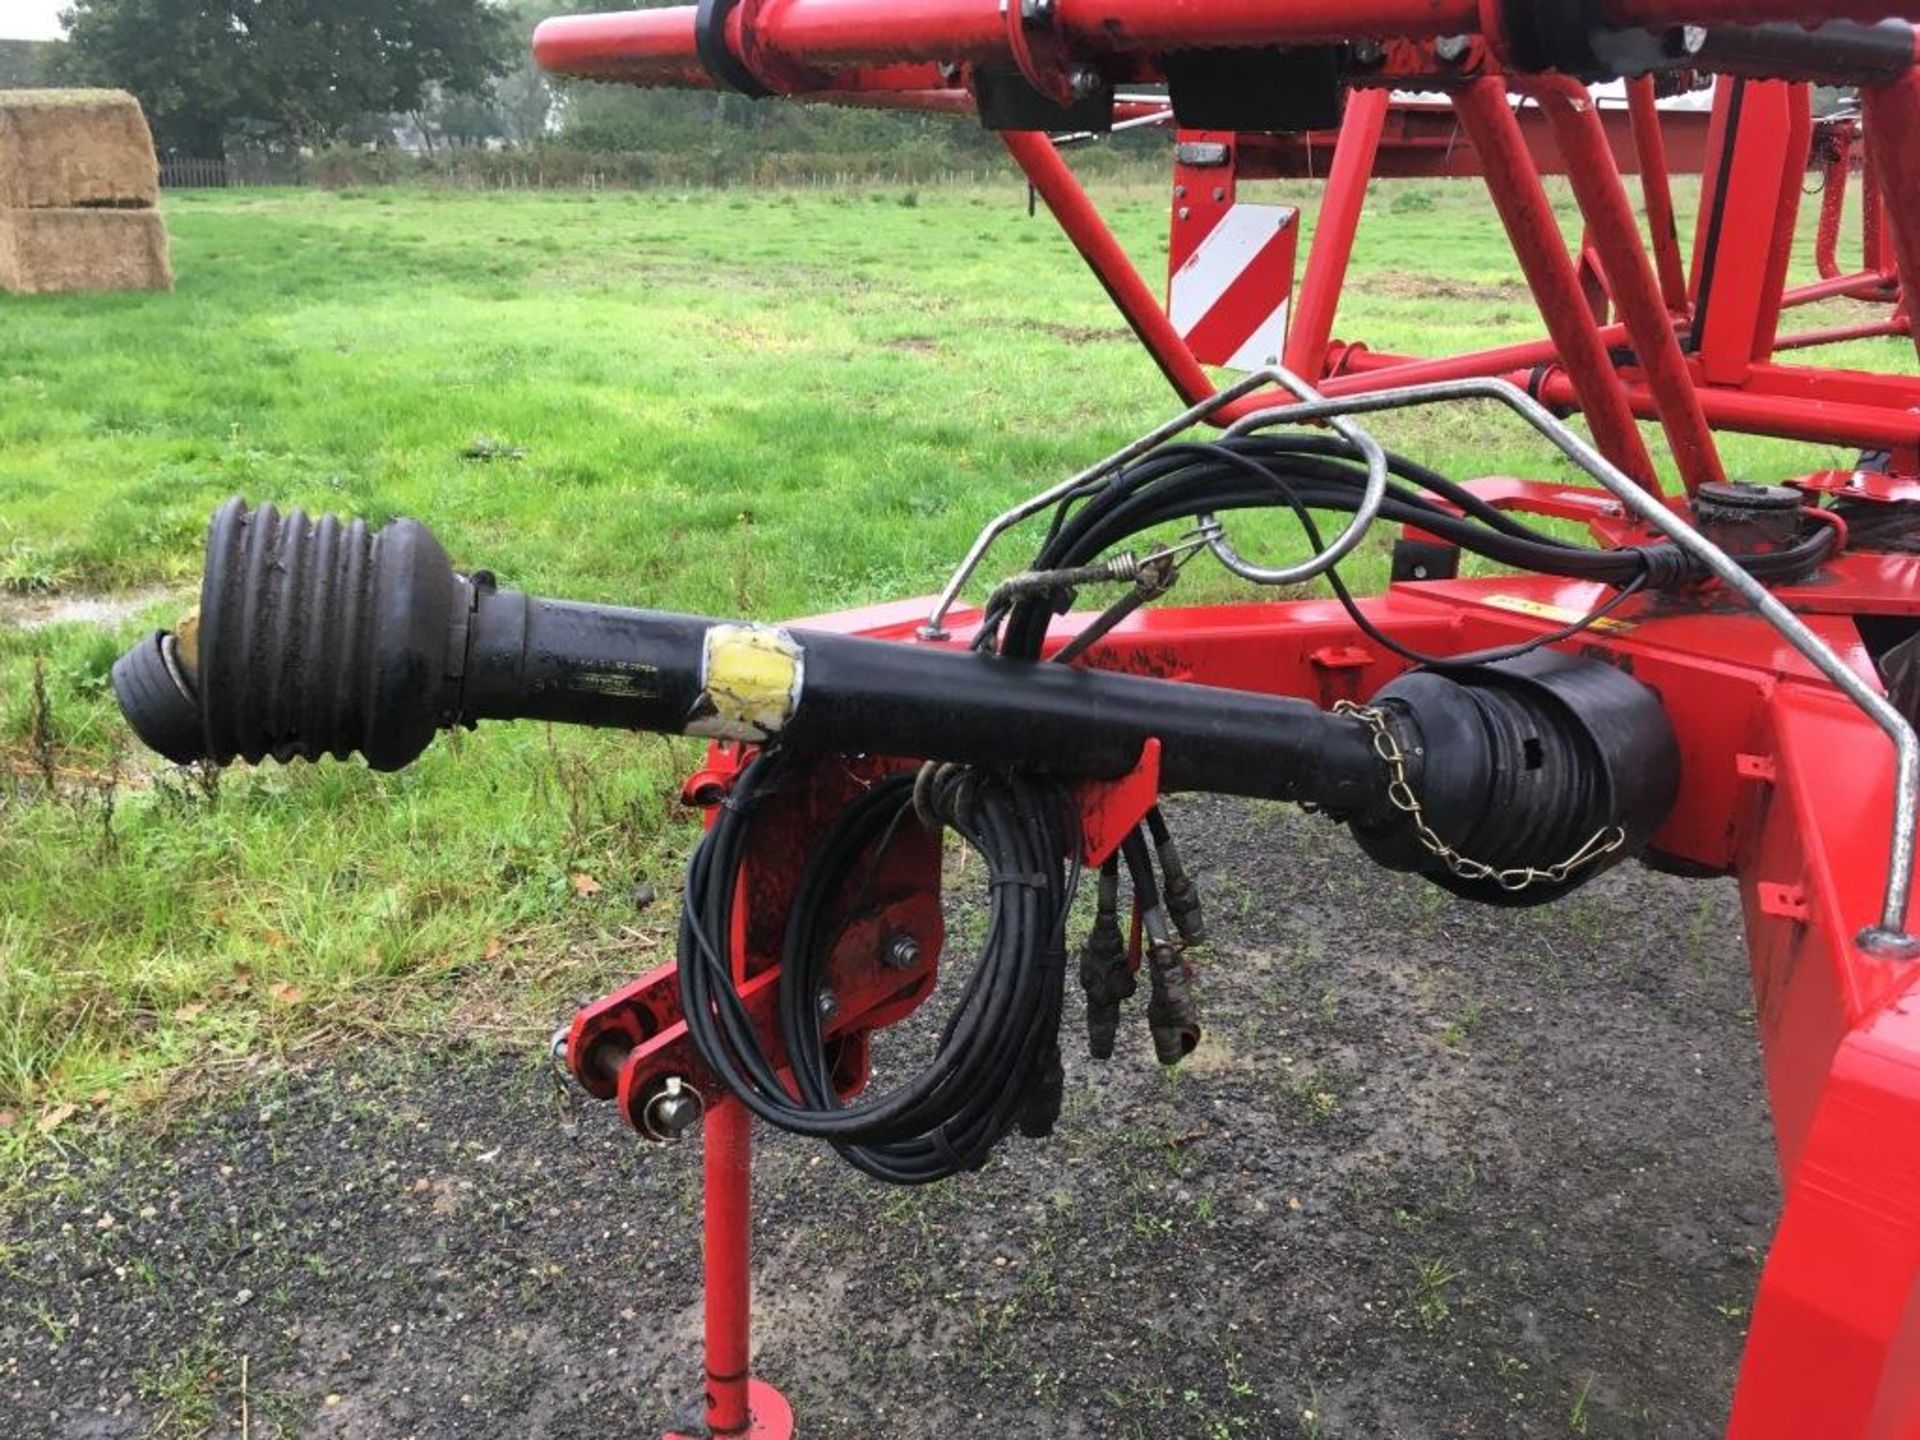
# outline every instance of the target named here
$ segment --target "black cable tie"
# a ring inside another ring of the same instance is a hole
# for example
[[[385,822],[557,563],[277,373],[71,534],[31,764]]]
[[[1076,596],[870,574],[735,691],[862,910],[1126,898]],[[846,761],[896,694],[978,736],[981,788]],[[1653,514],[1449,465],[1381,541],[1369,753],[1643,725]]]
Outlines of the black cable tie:
[[[1671,589],[1690,583],[1697,577],[1697,571],[1693,558],[1677,546],[1670,544],[1659,544],[1626,548],[1629,552],[1639,557],[1642,563],[1646,587],[1654,589]]]
[[[699,0],[695,21],[695,47],[700,62],[718,87],[756,99],[767,98],[776,93],[766,87],[730,48],[726,39],[726,22],[740,0]]]
[[[994,876],[989,882],[989,888],[1012,886],[1042,890],[1049,888],[1049,877],[1041,873],[1020,873]]]
[[[948,1135],[948,1123],[944,1122],[928,1133],[927,1138],[939,1157],[942,1168],[950,1174],[956,1173],[965,1167],[963,1158],[953,1145]]]

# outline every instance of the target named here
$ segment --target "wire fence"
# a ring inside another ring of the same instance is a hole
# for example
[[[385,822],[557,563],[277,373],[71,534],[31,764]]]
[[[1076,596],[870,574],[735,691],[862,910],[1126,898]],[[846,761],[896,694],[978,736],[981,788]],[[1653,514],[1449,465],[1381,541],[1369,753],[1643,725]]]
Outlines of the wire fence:
[[[302,157],[290,155],[261,154],[255,155],[240,154],[221,158],[166,156],[159,161],[159,183],[163,189],[172,190],[229,188],[243,186],[310,184]]]
[[[676,153],[581,151],[555,146],[505,150],[459,149],[432,154],[341,148],[306,154],[278,152],[236,153],[220,158],[169,156],[160,162],[160,185],[167,190],[216,189],[249,186],[292,186],[343,190],[397,185],[421,185],[460,190],[605,190],[769,188],[849,191],[889,185],[945,187],[1004,183],[1017,173],[995,157],[974,166],[954,157],[775,152],[716,158]],[[1118,179],[1132,178],[1142,163],[1132,158],[1099,156],[1090,167],[1076,154],[1077,168]]]
[[[159,168],[159,184],[164,189],[225,188],[232,184],[226,161],[200,158],[169,158],[161,161]]]

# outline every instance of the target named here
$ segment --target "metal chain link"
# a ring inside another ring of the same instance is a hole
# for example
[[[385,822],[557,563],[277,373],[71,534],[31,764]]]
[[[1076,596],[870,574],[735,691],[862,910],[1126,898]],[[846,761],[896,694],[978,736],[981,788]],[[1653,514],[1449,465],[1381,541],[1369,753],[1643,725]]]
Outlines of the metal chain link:
[[[1451,874],[1468,881],[1492,879],[1505,891],[1520,892],[1538,883],[1563,883],[1571,874],[1621,849],[1627,837],[1622,826],[1604,826],[1566,858],[1545,868],[1526,866],[1499,868],[1468,858],[1441,839],[1431,827],[1407,777],[1406,756],[1388,726],[1386,716],[1379,708],[1343,700],[1335,702],[1334,713],[1359,720],[1372,731],[1372,747],[1389,772],[1388,798],[1391,804],[1410,818],[1420,844],[1446,865]]]

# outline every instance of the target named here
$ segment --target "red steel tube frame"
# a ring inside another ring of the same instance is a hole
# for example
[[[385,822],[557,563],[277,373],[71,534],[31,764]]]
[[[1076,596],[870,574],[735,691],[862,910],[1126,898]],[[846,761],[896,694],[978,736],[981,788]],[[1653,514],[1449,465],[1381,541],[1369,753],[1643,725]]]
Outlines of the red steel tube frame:
[[[1888,181],[1899,179],[1908,183],[1882,183],[1880,197],[1884,207],[1884,219],[1905,295],[1920,295],[1920,186],[1913,183],[1912,158],[1920,152],[1920,75],[1910,71],[1902,80],[1863,90],[1866,141],[1877,175]],[[1920,348],[1920,333],[1915,333],[1916,348]]]
[[[1774,352],[1815,348],[1867,339],[1906,336],[1912,334],[1908,317],[1903,314],[1896,314],[1887,318],[1793,333],[1775,338]]]
[[[1798,225],[1806,165],[1812,149],[1813,130],[1810,87],[1802,85],[1792,89],[1798,101],[1791,107],[1794,113],[1786,153],[1781,157],[1782,177],[1770,248],[1769,267],[1761,288],[1762,302],[1756,324],[1752,359],[1763,362],[1771,357],[1782,311],[1778,298],[1784,292]]]
[[[1830,147],[1821,159],[1821,202],[1815,247],[1816,272],[1824,279],[1835,279],[1843,273],[1838,256],[1838,247],[1852,167],[1853,136],[1848,129],[1836,129],[1829,134],[1824,143]]]
[[[1107,290],[1114,303],[1178,393],[1190,405],[1215,392],[1216,386],[1197,360],[1075,176],[1047,134],[1030,131],[1004,131],[1002,142],[1072,243]]]
[[[1338,42],[1367,30],[1381,38],[1472,33],[1479,28],[1479,0],[1371,0],[1363,8],[1340,0],[1209,0],[1202,6],[1182,0],[1055,0],[1051,16],[1056,35],[1073,53],[1115,56],[1183,48]],[[1003,0],[916,0],[912,4],[850,3],[846,0],[786,0],[764,14],[762,46],[787,62],[826,69],[904,61],[1009,63],[1013,60]],[[712,86],[694,56],[695,7],[560,17],[543,22],[533,36],[534,57],[546,70],[651,85]],[[741,21],[738,9],[729,17],[728,40],[738,55]]]
[[[1071,55],[1116,61],[1178,49],[1330,43],[1356,39],[1431,38],[1501,32],[1499,5],[1471,0],[1206,0],[1053,0],[1049,31]],[[920,0],[904,5],[879,0],[783,0],[760,17],[758,50],[783,66],[833,70],[850,66],[914,61],[1008,63],[1015,60],[1004,0]],[[712,85],[694,58],[695,7],[560,17],[542,23],[533,38],[535,58],[550,71],[654,85]],[[1885,19],[1892,0],[1831,0],[1817,8],[1802,0],[1598,0],[1601,17],[1617,26],[1666,29],[1684,25],[1741,24],[1774,20]],[[741,43],[742,11],[728,16],[727,39],[737,55],[747,53]]]
[[[1725,481],[1725,473],[1652,264],[1639,238],[1638,224],[1591,96],[1584,85],[1563,77],[1541,77],[1526,87],[1542,106],[1567,165],[1568,176],[1587,222],[1590,240],[1602,258],[1614,302],[1622,316],[1654,400],[1672,454],[1689,494],[1705,483]]]
[[[1687,283],[1679,243],[1679,233],[1670,182],[1668,162],[1654,84],[1650,77],[1639,77],[1626,82],[1630,127],[1637,154],[1650,240],[1660,280],[1661,293],[1669,310],[1683,310],[1687,303]]]
[[[1350,97],[1316,218],[1311,246],[1283,355],[1287,368],[1302,376],[1315,377],[1321,374],[1367,191],[1391,99],[1390,92],[1382,89],[1358,91]]]
[[[1893,800],[1875,728],[1753,618],[1682,601],[1632,605],[1584,643],[1658,688],[1683,742],[1685,793],[1655,847],[1679,861],[1739,875],[1784,1193],[1783,1215],[1759,1287],[1728,1434],[1736,1440],[1798,1440],[1813,1435],[1905,1440],[1920,1434],[1920,1114],[1920,967],[1863,954],[1854,935],[1875,901],[1877,849]],[[1650,263],[1617,172],[1591,163],[1591,132],[1565,86],[1544,86],[1583,207],[1624,324],[1595,324],[1530,158],[1514,149],[1503,81],[1488,75],[1462,92],[1458,109],[1484,154],[1490,186],[1552,333],[1548,340],[1425,362],[1327,342],[1369,168],[1355,160],[1321,260],[1308,261],[1315,293],[1293,356],[1333,357],[1329,392],[1510,368],[1549,405],[1583,404],[1603,449],[1652,473],[1634,418],[1660,418],[1681,450],[1707,425],[1895,451],[1907,473],[1920,466],[1920,380],[1766,363],[1779,308],[1829,294],[1886,300],[1892,268],[1909,296],[1920,279],[1920,191],[1902,160],[1920,148],[1920,88],[1911,76],[1867,93],[1866,271],[1783,292],[1785,230],[1798,199],[1775,189],[1765,209],[1767,264],[1751,267],[1754,359],[1739,384],[1703,385],[1675,340],[1672,259],[1663,259],[1657,217]],[[1124,669],[1177,662],[1192,680],[1331,699],[1363,698],[1399,668],[1331,604],[1308,602],[1138,614],[1098,643],[1098,663]],[[792,1420],[775,1393],[748,1377],[749,1119],[737,1105],[718,1104],[707,1117],[708,1425],[716,1433],[790,1437]],[[1056,0],[1068,42],[1112,57],[1231,34],[1308,38],[1317,25],[1350,37],[1391,16],[1411,33],[1472,33],[1455,0],[1193,6],[1182,0]],[[876,0],[784,0],[766,6],[761,50],[783,65],[975,58],[1004,49],[1004,23],[979,0],[882,7]],[[1467,649],[1521,639],[1593,604],[1595,589],[1531,576],[1399,586],[1364,605],[1377,624],[1417,644]],[[1023,133],[1006,144],[1177,389],[1193,400],[1215,389],[1049,140]],[[1855,613],[1920,617],[1920,557],[1844,554],[1815,585],[1781,593],[1829,642],[1870,674]],[[692,79],[690,12],[655,11],[636,27],[628,17],[588,17],[545,35],[562,49],[599,25],[617,42],[602,73]],[[1600,0],[1607,18],[1645,24],[1879,17],[1846,0],[1813,14],[1768,0]],[[1576,490],[1514,482],[1518,506],[1565,517],[1583,510]],[[839,626],[906,640],[925,605],[914,601],[889,617],[839,616]],[[832,80],[844,92],[951,88],[843,68]],[[1631,339],[1642,364],[1622,374],[1607,349]],[[1116,20],[1111,32],[1084,29],[1095,14]],[[1333,649],[1347,658],[1337,670],[1314,661]],[[1607,544],[1634,539],[1594,522]],[[1608,497],[1594,491],[1584,507],[1599,515]],[[1786,345],[1838,337],[1815,331]]]
[[[1862,249],[1862,269],[1882,275],[1894,273],[1894,266],[1886,240],[1885,211],[1882,186],[1872,148],[1863,145],[1861,171],[1862,209],[1861,229]]]
[[[1841,275],[1786,289],[1779,304],[1783,310],[1835,298],[1851,298],[1867,300],[1882,300],[1894,298],[1892,287],[1898,281],[1878,272],[1865,271],[1847,275]]]
[[[1624,388],[1589,311],[1563,237],[1511,109],[1504,82],[1491,76],[1468,83],[1454,95],[1461,126],[1481,156],[1487,186],[1579,401],[1598,448],[1627,474],[1656,493],[1660,487],[1650,456],[1625,397]]]

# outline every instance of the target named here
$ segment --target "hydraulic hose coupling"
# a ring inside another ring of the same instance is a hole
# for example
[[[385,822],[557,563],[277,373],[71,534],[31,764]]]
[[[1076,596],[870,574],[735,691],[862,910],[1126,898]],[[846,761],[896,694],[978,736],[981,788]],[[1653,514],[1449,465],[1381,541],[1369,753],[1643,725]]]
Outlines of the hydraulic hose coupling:
[[[1177,845],[1170,833],[1155,834],[1155,847],[1161,870],[1161,893],[1174,926],[1185,945],[1200,945],[1206,940],[1206,927],[1199,889],[1185,868]]]
[[[1086,998],[1086,1020],[1089,1054],[1098,1061],[1113,1057],[1122,1002],[1136,993],[1137,980],[1128,966],[1127,946],[1118,918],[1119,878],[1117,858],[1100,873],[1094,922],[1082,945],[1078,972]]]
[[[1141,921],[1148,941],[1146,958],[1151,992],[1146,1016],[1157,1059],[1164,1067],[1176,1064],[1197,1048],[1201,1033],[1191,973],[1180,950],[1172,941],[1164,909],[1156,906],[1145,911]]]

